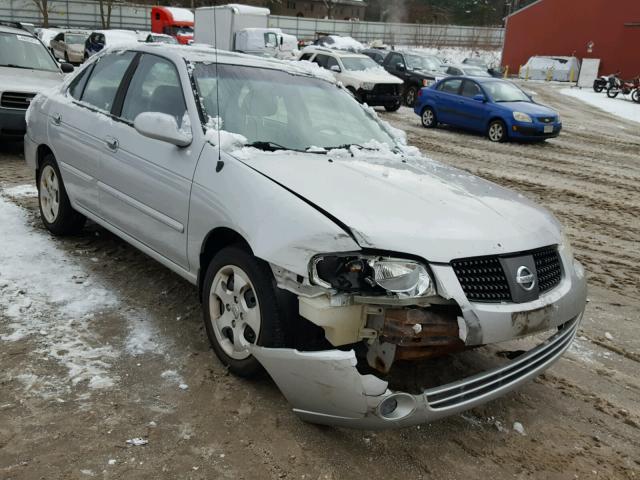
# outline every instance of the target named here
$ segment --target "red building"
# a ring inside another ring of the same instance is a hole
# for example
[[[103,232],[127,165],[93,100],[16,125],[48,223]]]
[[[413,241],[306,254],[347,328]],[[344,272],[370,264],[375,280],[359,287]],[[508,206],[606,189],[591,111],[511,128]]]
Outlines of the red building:
[[[504,47],[502,61],[504,67],[508,65],[511,72],[517,73],[519,66],[525,63],[529,57],[536,55],[575,56],[581,60],[585,58],[600,58],[600,74],[607,74],[620,70],[622,78],[630,78],[640,75],[640,0],[539,0],[507,17]]]

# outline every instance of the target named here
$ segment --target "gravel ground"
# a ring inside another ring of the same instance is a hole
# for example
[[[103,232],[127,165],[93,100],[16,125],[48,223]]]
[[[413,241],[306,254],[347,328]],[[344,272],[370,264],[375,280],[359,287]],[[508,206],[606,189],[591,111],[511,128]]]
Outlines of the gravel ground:
[[[565,223],[578,257],[589,271],[590,299],[581,332],[571,350],[544,375],[515,392],[484,406],[433,424],[396,431],[374,433],[321,427],[302,423],[290,411],[287,403],[269,378],[249,382],[228,375],[208,347],[195,288],[98,226],[90,224],[80,237],[50,240],[37,219],[37,203],[27,190],[9,188],[34,183],[21,158],[20,146],[0,145],[0,199],[25,222],[21,225],[0,227],[0,236],[26,232],[31,240],[55,252],[56,268],[43,274],[50,289],[20,290],[3,280],[4,264],[0,269],[0,479],[79,478],[131,479],[280,478],[313,479],[412,478],[548,478],[640,478],[640,341],[637,334],[640,309],[640,125],[624,121],[558,93],[554,86],[529,84],[539,100],[560,110],[566,128],[560,138],[536,145],[494,144],[479,136],[446,128],[424,131],[409,108],[383,117],[408,133],[410,141],[432,157],[517,190],[550,208]],[[49,299],[55,289],[77,300],[77,309],[72,311]],[[127,445],[134,437],[148,441],[147,445]],[[98,287],[105,297],[84,298]],[[43,252],[34,252],[36,269]]]

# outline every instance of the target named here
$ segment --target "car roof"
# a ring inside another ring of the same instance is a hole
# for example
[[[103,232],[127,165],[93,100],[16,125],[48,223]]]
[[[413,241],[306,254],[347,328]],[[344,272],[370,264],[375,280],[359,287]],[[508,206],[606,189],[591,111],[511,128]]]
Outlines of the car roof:
[[[133,44],[109,48],[101,52],[97,56],[109,53],[127,50],[160,55],[177,63],[181,61],[211,63],[245,66],[277,70],[297,75],[314,77],[333,83],[337,83],[334,77],[329,71],[309,62],[294,62],[268,57],[260,57],[241,53],[215,49],[211,46],[202,44],[194,44],[190,46],[158,43],[131,43]]]
[[[366,57],[366,55],[359,53],[348,51],[347,50],[333,49],[325,47],[312,46],[308,46],[303,49],[303,53],[315,53],[332,54],[339,57]]]
[[[24,35],[32,36],[34,35],[30,32],[24,29],[13,27],[11,27],[6,25],[0,24],[0,32],[6,33],[10,33]]]

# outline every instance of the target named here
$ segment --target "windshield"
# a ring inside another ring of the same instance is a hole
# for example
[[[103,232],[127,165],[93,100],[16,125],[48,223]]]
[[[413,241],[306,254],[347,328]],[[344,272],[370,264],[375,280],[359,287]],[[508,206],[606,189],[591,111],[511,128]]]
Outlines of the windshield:
[[[65,43],[70,44],[84,44],[85,41],[88,36],[89,35],[77,34],[65,34]]]
[[[343,57],[342,62],[346,70],[355,71],[363,71],[369,69],[379,69],[381,68],[375,61],[368,57]]]
[[[480,68],[474,67],[465,67],[464,70],[465,74],[469,76],[471,76],[490,77],[491,76],[487,71]]]
[[[43,45],[36,39],[30,36],[5,33],[0,33],[0,67],[5,66],[17,68],[23,68],[59,72],[58,67]]]
[[[215,65],[204,63],[196,63],[193,73],[206,118],[220,119],[222,130],[242,135],[247,138],[249,144],[265,142],[290,150],[306,150],[312,147],[330,148],[376,141],[394,147],[395,142],[378,121],[371,117],[359,103],[344,90],[333,84],[319,79],[290,74],[282,71],[233,65],[218,65],[217,74]]]
[[[495,102],[515,102],[520,101],[531,102],[530,98],[518,87],[512,83],[500,81],[494,81],[492,82],[484,82],[482,85],[485,90],[493,100]]]
[[[173,37],[169,36],[163,36],[157,35],[159,36],[149,36],[151,37],[150,41],[153,42],[159,43],[174,44],[178,44],[177,40]]]
[[[416,70],[428,70],[435,71],[439,70],[440,66],[438,62],[431,58],[417,55],[405,55],[406,60],[408,68]]]

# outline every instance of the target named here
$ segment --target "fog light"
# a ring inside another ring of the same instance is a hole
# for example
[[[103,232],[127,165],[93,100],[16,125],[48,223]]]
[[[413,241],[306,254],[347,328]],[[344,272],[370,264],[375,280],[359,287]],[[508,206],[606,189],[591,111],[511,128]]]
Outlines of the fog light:
[[[380,414],[384,417],[389,417],[397,409],[398,403],[394,397],[390,397],[381,403],[379,410]]]

